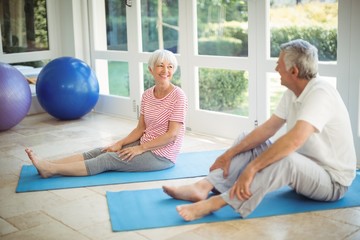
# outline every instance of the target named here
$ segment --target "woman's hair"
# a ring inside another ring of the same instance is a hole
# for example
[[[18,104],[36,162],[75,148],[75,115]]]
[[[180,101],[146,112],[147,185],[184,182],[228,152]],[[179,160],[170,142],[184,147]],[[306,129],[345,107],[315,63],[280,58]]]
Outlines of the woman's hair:
[[[167,62],[173,65],[174,73],[176,72],[178,65],[177,60],[174,54],[170,51],[162,49],[158,49],[152,53],[148,61],[148,66],[152,69],[154,69],[155,65],[156,65],[162,62]]]
[[[284,60],[286,68],[288,71],[295,66],[299,69],[299,73],[298,77],[309,80],[316,77],[318,70],[318,51],[316,47],[312,45],[308,42],[300,39],[297,39],[281,45],[280,48],[284,53]]]

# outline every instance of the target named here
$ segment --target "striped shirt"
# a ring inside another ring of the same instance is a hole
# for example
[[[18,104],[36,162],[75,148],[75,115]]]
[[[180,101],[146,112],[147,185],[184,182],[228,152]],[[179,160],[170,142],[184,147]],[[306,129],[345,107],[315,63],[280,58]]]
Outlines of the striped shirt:
[[[154,86],[146,90],[142,95],[141,108],[140,112],[144,117],[145,125],[146,127],[143,135],[140,140],[140,144],[150,141],[164,134],[168,131],[169,123],[170,121],[182,123],[182,127],[175,141],[157,149],[151,151],[158,156],[164,157],[175,163],[177,156],[179,153],[182,145],[185,132],[185,123],[187,107],[187,99],[185,94],[182,89],[176,86],[174,88],[168,95],[161,99],[157,99],[154,95]]]

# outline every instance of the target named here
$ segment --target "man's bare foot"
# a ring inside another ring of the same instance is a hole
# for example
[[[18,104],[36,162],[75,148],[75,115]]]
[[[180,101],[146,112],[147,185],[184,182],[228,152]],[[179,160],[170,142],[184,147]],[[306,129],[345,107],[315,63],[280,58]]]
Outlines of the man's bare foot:
[[[181,217],[186,221],[192,221],[203,217],[217,210],[226,205],[226,203],[221,196],[217,196],[201,201],[192,204],[182,205],[177,206],[176,209]]]
[[[36,168],[41,177],[46,178],[53,176],[52,172],[51,171],[51,164],[46,161],[39,161],[38,157],[35,154],[30,148],[26,148],[25,151],[33,164]]]
[[[204,179],[194,184],[187,185],[181,186],[163,186],[163,191],[170,196],[176,199],[185,200],[193,202],[196,202],[207,199],[209,193],[213,187],[208,181]]]

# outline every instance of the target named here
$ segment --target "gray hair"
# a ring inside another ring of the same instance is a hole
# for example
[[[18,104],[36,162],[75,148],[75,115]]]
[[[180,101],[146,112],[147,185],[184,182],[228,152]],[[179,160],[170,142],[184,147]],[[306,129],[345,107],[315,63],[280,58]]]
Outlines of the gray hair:
[[[284,53],[284,60],[286,68],[289,71],[291,67],[295,66],[299,69],[299,73],[298,77],[309,80],[316,77],[318,70],[318,51],[316,47],[312,45],[308,42],[300,39],[297,39],[281,45],[280,48]]]
[[[154,69],[155,65],[156,65],[162,62],[167,62],[173,65],[174,73],[176,72],[178,65],[177,59],[176,58],[174,54],[170,51],[163,49],[158,49],[152,53],[148,61],[148,66],[152,69]]]

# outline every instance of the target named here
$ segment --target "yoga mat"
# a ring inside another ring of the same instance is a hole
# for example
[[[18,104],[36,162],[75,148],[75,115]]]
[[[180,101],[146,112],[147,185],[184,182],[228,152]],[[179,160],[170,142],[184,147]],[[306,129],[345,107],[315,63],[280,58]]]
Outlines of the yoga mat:
[[[173,199],[168,196],[160,189],[151,189],[149,190],[137,190],[131,191],[109,192],[106,193],[111,222],[113,231],[127,231],[143,229],[156,228],[183,225],[234,220],[238,220],[243,219],[229,205],[201,219],[190,222],[184,221],[178,214],[175,208],[177,205],[188,204],[189,202]],[[304,212],[326,210],[360,206],[360,199],[359,195],[360,189],[360,174],[358,171],[356,178],[343,199],[333,202],[326,202],[314,201],[297,194],[289,188],[285,187],[273,192],[267,194],[263,200],[255,210],[245,219],[300,213]]]
[[[84,187],[104,185],[152,181],[204,176],[208,174],[209,168],[218,156],[224,152],[224,150],[215,150],[211,151],[195,152],[181,153],[179,156],[174,167],[165,170],[146,172],[107,172],[92,176],[78,177],[73,177],[55,176],[47,179],[41,178],[36,169],[33,165],[26,165],[22,166],[18,183],[16,190],[17,193],[22,192],[37,191]]]

